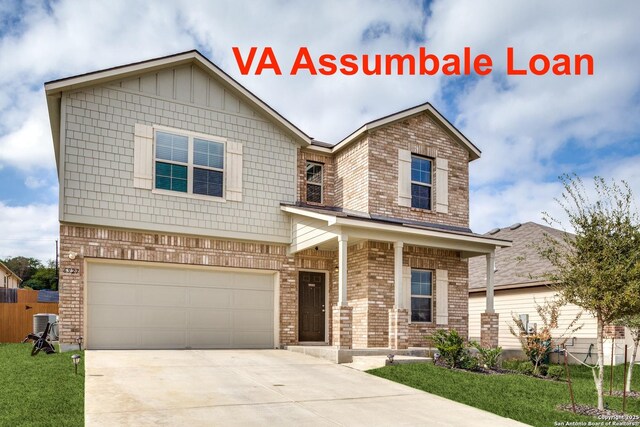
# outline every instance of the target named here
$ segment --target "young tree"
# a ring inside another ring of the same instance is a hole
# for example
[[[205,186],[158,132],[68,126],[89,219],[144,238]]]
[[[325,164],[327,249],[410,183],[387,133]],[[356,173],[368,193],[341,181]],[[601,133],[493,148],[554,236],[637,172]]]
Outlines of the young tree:
[[[559,326],[559,320],[561,313],[560,309],[563,304],[561,299],[549,301],[545,300],[543,304],[539,304],[534,300],[536,306],[536,310],[543,324],[533,332],[528,331],[527,327],[517,315],[512,314],[513,324],[509,325],[510,333],[518,339],[525,354],[533,364],[535,374],[539,374],[539,367],[551,352],[554,346],[561,346],[565,344],[570,335],[582,328],[583,324],[577,325],[582,313],[578,313],[574,319],[562,330]]]
[[[540,248],[540,255],[550,261],[554,269],[546,275],[564,300],[575,304],[590,312],[597,320],[597,334],[596,345],[598,357],[598,374],[594,373],[594,380],[598,395],[598,409],[604,409],[603,381],[604,375],[603,339],[604,327],[627,315],[640,313],[640,232],[637,213],[633,209],[633,195],[627,183],[619,185],[614,182],[610,184],[600,177],[594,178],[596,199],[590,199],[581,180],[576,176],[563,175],[561,179],[564,189],[562,198],[556,200],[567,215],[570,227],[576,233],[559,240],[547,235]],[[544,220],[551,226],[563,228],[563,223],[543,212]]]
[[[637,355],[638,347],[640,343],[640,314],[636,314],[636,315],[624,317],[615,323],[629,328],[633,342],[633,346],[631,360],[627,374],[626,382],[625,387],[627,392],[631,392],[631,384],[633,369]]]

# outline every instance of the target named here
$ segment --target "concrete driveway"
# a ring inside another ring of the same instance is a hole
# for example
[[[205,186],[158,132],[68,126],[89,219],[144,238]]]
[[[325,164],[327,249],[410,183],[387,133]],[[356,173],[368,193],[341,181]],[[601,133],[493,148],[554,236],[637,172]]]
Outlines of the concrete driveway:
[[[85,417],[87,426],[204,426],[255,425],[259,423],[264,426],[338,425],[353,426],[511,426],[523,424],[436,396],[319,359],[282,350],[234,350],[108,351],[86,351]]]

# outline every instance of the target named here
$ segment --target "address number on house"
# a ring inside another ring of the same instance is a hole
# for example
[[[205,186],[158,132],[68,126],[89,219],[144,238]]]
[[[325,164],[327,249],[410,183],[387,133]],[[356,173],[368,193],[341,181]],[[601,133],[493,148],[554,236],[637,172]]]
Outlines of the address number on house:
[[[79,274],[80,270],[79,268],[64,268],[63,271],[66,274]]]

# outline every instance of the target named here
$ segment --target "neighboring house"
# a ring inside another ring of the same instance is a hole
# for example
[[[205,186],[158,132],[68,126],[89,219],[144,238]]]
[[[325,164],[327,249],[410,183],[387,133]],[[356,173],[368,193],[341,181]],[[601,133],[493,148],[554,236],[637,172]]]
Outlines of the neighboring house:
[[[493,230],[485,235],[512,241],[512,246],[498,249],[495,255],[495,270],[494,274],[495,298],[494,305],[496,312],[500,314],[499,337],[499,344],[509,355],[521,349],[518,339],[509,332],[509,325],[514,325],[512,316],[528,315],[530,327],[542,327],[542,322],[536,310],[536,305],[556,299],[558,295],[543,276],[552,269],[551,263],[538,255],[535,245],[543,243],[545,234],[562,241],[565,232],[532,222],[529,222]],[[562,305],[558,331],[564,331],[577,314],[582,313],[579,323],[584,327],[570,335],[566,344],[567,349],[579,359],[588,363],[595,363],[597,359],[596,342],[596,321],[594,317],[574,304]],[[470,296],[469,303],[469,338],[480,339],[480,315],[485,309],[486,272],[485,265],[476,259],[471,259],[469,263]],[[624,359],[624,345],[632,343],[628,333],[625,341],[624,327],[610,328],[609,332],[615,335],[616,340],[606,339],[604,346],[606,364],[610,364],[612,343],[615,349],[615,363],[621,363]]]
[[[22,282],[22,279],[6,266],[4,263],[0,262],[0,275],[2,276],[2,280],[0,283],[1,287],[6,289],[11,288],[18,288],[20,283]]]
[[[63,348],[70,348],[82,336],[87,348],[271,348],[302,343],[331,344],[340,348],[403,348],[426,345],[424,336],[439,327],[452,327],[467,335],[468,257],[492,254],[495,248],[511,244],[491,236],[476,235],[468,228],[469,212],[468,163],[480,157],[480,151],[428,103],[368,123],[335,145],[315,141],[197,52],[189,52],[49,82],[45,86],[60,183],[60,334]],[[497,333],[488,327],[496,316],[488,312],[486,340],[497,339]]]

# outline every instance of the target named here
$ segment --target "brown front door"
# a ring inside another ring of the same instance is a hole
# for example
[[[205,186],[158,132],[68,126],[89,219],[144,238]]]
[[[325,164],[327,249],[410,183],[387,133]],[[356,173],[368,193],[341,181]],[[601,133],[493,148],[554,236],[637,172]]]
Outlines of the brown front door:
[[[325,341],[325,274],[314,272],[299,272],[299,341]]]

